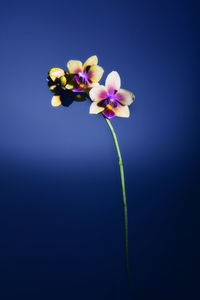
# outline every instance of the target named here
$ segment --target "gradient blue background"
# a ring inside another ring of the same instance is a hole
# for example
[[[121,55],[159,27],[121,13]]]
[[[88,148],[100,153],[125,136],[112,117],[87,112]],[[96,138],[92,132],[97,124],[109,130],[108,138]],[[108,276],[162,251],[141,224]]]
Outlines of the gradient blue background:
[[[102,117],[88,114],[89,102],[74,103],[69,107],[51,108],[50,103],[52,95],[47,88],[46,77],[49,68],[54,66],[65,68],[68,59],[79,59],[83,61],[91,55],[98,55],[100,64],[105,68],[103,83],[109,71],[116,70],[121,74],[123,88],[132,90],[136,96],[136,102],[132,105],[130,119],[115,118],[112,123],[117,132],[124,160],[129,213],[130,256],[134,284],[135,299],[197,299],[198,281],[197,264],[198,258],[199,180],[199,88],[197,91],[198,48],[198,1],[63,1],[9,1],[1,4],[0,18],[1,46],[0,64],[1,68],[0,149],[0,234],[1,238],[0,253],[0,299],[42,300],[49,299],[125,300],[130,298],[124,263],[122,202],[119,173],[115,151],[110,133]]]

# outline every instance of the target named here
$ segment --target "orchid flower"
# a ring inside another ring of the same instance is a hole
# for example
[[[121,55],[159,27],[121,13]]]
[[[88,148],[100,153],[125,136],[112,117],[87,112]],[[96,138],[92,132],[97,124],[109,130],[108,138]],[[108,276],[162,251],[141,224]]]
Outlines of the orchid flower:
[[[120,88],[121,84],[121,80],[119,75],[117,71],[112,71],[107,77],[105,82],[105,86],[101,85],[92,88],[89,93],[90,97],[93,102],[90,107],[90,113],[93,114],[103,113],[105,117],[110,119],[115,116],[122,117],[129,117],[130,113],[128,105],[130,105],[134,100],[134,95],[129,91]]]
[[[52,106],[58,106],[65,103],[61,101],[64,95],[70,95],[70,97],[74,97],[75,100],[80,101],[82,96],[84,98],[89,95],[92,102],[89,111],[92,114],[97,114],[102,113],[111,132],[116,150],[119,164],[121,181],[124,217],[124,232],[125,252],[127,272],[131,290],[132,288],[132,282],[129,261],[128,238],[128,213],[126,197],[125,182],[123,163],[119,145],[115,131],[109,119],[110,119],[116,116],[128,118],[130,116],[129,105],[134,101],[135,97],[132,92],[121,88],[121,80],[118,72],[114,71],[108,74],[105,82],[105,86],[98,83],[102,76],[104,71],[102,67],[98,66],[98,60],[97,56],[90,56],[83,65],[80,60],[71,60],[67,63],[68,73],[59,68],[51,68],[49,72],[48,83],[50,89],[54,94],[51,102]]]
[[[86,60],[84,64],[82,64],[82,62],[78,60],[71,60],[67,63],[67,67],[70,75],[73,75],[74,82],[75,86],[71,89],[75,92],[86,92],[86,91],[94,86],[98,85],[98,83],[100,80],[104,72],[103,68],[98,65],[98,59],[96,55],[90,57]]]

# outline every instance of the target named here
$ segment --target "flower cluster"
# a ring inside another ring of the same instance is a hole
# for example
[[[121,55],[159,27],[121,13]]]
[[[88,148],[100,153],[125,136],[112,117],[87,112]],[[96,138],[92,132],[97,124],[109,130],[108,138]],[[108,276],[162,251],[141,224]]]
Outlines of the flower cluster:
[[[52,106],[58,106],[62,104],[62,95],[65,94],[73,95],[74,100],[81,100],[84,94],[89,96],[92,102],[90,106],[90,113],[95,114],[102,113],[107,118],[113,118],[114,116],[123,117],[129,117],[130,113],[128,106],[134,101],[135,97],[131,92],[121,88],[121,80],[117,71],[113,71],[106,77],[105,86],[98,83],[100,81],[104,72],[103,68],[98,65],[98,60],[97,56],[90,56],[83,65],[80,60],[70,60],[67,64],[68,71],[58,68],[50,68],[48,75],[48,82],[49,88],[54,94],[51,101]]]

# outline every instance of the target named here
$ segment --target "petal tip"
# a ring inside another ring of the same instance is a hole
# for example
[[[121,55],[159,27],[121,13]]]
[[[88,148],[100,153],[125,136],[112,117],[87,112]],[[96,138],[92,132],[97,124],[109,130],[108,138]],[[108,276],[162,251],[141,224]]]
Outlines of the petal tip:
[[[81,71],[82,71],[83,68],[82,63],[81,61],[77,60],[70,60],[69,62],[68,60],[67,67],[68,69],[70,74],[76,74]]]
[[[120,88],[121,84],[121,80],[118,72],[117,71],[113,71],[109,73],[106,79],[105,84],[106,87],[109,91],[109,89],[113,90],[117,90],[117,92]]]
[[[95,55],[91,56],[85,61],[85,62],[83,66],[83,69],[85,69],[90,66],[97,65],[98,63],[98,57]]]

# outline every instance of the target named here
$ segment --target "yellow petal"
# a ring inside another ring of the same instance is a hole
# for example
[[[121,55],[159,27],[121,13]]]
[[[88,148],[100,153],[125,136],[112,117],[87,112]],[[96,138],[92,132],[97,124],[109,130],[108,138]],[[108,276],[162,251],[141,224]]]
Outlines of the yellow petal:
[[[63,87],[67,84],[67,80],[65,76],[61,76],[59,80],[62,87]]]
[[[119,75],[118,72],[114,71],[112,71],[112,72],[108,74],[107,79],[106,77],[105,85],[108,90],[119,90],[121,85],[121,80]]]
[[[51,104],[53,107],[57,107],[57,106],[61,105],[60,95],[59,97],[59,95],[55,95],[52,97]]]
[[[102,85],[98,85],[100,86],[96,86],[91,89],[89,93],[91,100],[94,101],[98,102],[102,100],[107,98],[108,97],[106,88]]]
[[[57,68],[51,68],[49,71],[49,77],[53,80],[51,81],[55,81],[56,78],[60,78],[60,77],[65,75],[65,73],[63,69]]]
[[[128,118],[130,115],[130,111],[128,106],[123,106],[119,104],[115,109],[113,106],[112,110],[114,111],[115,115],[119,117],[123,117]]]
[[[48,88],[52,91],[56,88],[56,85],[53,85]]]
[[[94,65],[90,67],[88,74],[88,78],[93,82],[98,82],[101,78],[104,72],[103,68],[97,65]]]
[[[85,62],[83,66],[83,69],[86,69],[87,66],[97,65],[98,63],[98,59],[96,55],[89,57]]]
[[[71,84],[67,84],[65,87],[65,88],[70,90],[74,88],[75,87]]]
[[[97,114],[103,111],[105,108],[103,107],[98,106],[98,103],[96,102],[92,102],[90,106],[90,108],[89,113],[92,114]]]
[[[82,62],[78,60],[71,60],[67,63],[67,67],[68,69],[70,74],[77,74],[78,72],[82,72],[83,69]]]

